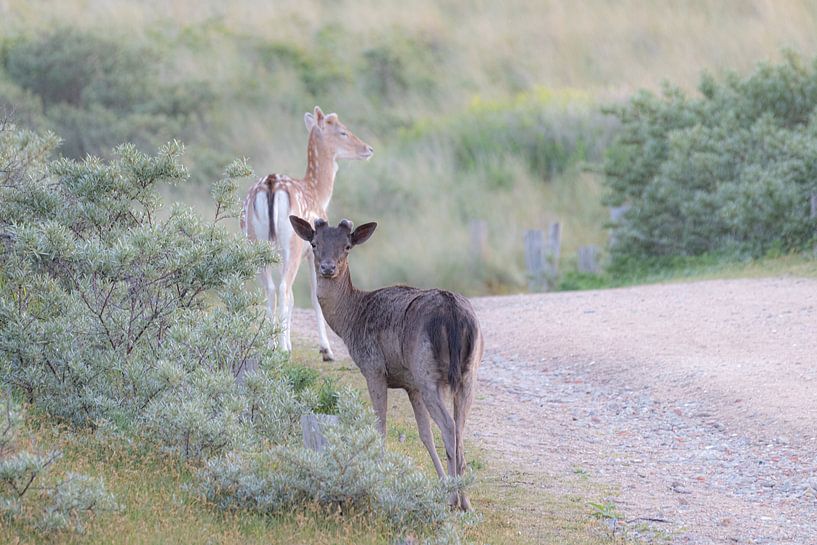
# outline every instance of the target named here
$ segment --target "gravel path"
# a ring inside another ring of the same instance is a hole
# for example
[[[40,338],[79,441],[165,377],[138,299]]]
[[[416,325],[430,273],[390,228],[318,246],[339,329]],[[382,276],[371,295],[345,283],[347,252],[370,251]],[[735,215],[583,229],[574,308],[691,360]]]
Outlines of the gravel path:
[[[486,352],[479,379],[479,396],[467,425],[475,440],[504,460],[547,481],[568,483],[578,475],[613,486],[618,492],[611,499],[624,518],[609,523],[617,530],[652,542],[651,527],[671,537],[672,544],[749,543],[817,545],[817,281],[802,279],[767,279],[714,281],[594,291],[474,299],[486,340]],[[298,311],[294,331],[312,332],[311,314]]]

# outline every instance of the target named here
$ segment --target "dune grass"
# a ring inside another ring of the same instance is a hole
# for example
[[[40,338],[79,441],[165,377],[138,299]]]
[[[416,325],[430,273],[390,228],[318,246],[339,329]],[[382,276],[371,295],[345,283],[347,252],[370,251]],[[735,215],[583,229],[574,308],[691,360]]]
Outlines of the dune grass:
[[[652,267],[647,264],[640,264],[628,270],[614,271],[605,271],[598,275],[569,273],[561,279],[559,289],[564,291],[588,289],[598,289],[646,284],[702,281],[703,280],[753,278],[784,277],[817,278],[817,253],[804,253],[768,257],[757,259],[741,259],[719,256],[705,256],[690,258],[678,258],[657,263]]]
[[[468,81],[468,87],[457,92],[464,105],[473,93],[502,96],[537,84],[581,88],[594,93],[628,93],[639,87],[656,88],[665,78],[694,87],[701,69],[748,69],[761,59],[777,55],[781,45],[812,52],[817,44],[817,6],[806,0],[779,2],[764,0],[698,0],[670,4],[640,0],[589,0],[578,4],[569,0],[488,2],[473,0],[454,2],[419,0],[408,9],[398,0],[325,3],[319,0],[284,0],[273,3],[245,0],[225,4],[216,0],[180,0],[170,3],[152,0],[137,3],[126,0],[69,0],[44,4],[13,0],[2,2],[4,30],[43,28],[56,22],[87,28],[104,26],[157,40],[168,26],[188,42],[220,41],[235,33],[284,42],[308,49],[327,34],[349,46],[341,54],[352,59],[359,48],[371,48],[379,38],[399,31],[421,36],[442,50],[447,60],[446,87]],[[234,66],[236,49],[228,47],[208,64],[214,77],[232,77],[253,65]],[[187,59],[183,65],[193,72],[194,59]]]

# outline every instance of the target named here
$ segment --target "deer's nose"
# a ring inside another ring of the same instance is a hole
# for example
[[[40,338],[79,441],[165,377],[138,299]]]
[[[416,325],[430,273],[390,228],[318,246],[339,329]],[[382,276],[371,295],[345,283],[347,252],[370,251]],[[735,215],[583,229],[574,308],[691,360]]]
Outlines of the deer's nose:
[[[332,263],[320,263],[320,271],[321,275],[326,276],[331,276],[335,274],[336,268],[336,264]]]

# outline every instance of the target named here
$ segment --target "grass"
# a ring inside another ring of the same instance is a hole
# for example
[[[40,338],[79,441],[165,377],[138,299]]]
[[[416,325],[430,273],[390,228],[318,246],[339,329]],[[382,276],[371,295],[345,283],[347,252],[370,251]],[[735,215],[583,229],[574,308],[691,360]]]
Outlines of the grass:
[[[420,36],[442,54],[450,80],[445,87],[467,84],[459,93],[479,89],[481,95],[493,97],[526,85],[548,82],[557,87],[579,87],[595,93],[620,94],[641,87],[656,88],[667,78],[692,87],[701,69],[748,68],[760,59],[775,55],[781,44],[812,52],[817,46],[817,8],[809,1],[770,2],[762,0],[699,0],[670,4],[640,0],[590,0],[577,4],[568,0],[533,2],[517,0],[502,3],[418,1],[407,11],[398,0],[325,3],[319,0],[285,0],[271,4],[254,0],[231,2],[229,7],[218,1],[179,0],[170,4],[155,1],[136,3],[125,0],[69,0],[49,4],[47,8],[21,0],[4,1],[3,30],[41,28],[59,22],[89,29],[103,25],[141,37],[159,38],[161,28],[173,25],[188,44],[201,45],[211,41],[221,45],[234,33],[266,37],[306,49],[316,40],[325,45],[342,42],[344,57],[354,56],[355,49],[372,49],[384,35]],[[230,65],[226,58],[237,52],[230,43],[210,64],[213,75],[226,78],[250,67]],[[405,106],[417,107],[417,100]],[[471,97],[461,96],[462,104]]]
[[[389,544],[389,534],[386,528],[361,516],[341,516],[310,508],[284,516],[269,517],[244,513],[223,513],[212,507],[184,487],[191,482],[194,467],[147,447],[118,438],[99,437],[88,431],[73,431],[53,425],[45,417],[29,417],[28,428],[40,450],[59,448],[64,454],[54,473],[75,471],[104,477],[106,484],[125,508],[121,513],[101,516],[90,523],[86,535],[62,534],[48,537],[21,525],[0,525],[0,543],[16,544],[57,543],[84,545],[113,543],[143,545],[202,543],[235,544]],[[469,464],[477,477],[470,493],[479,523],[464,526],[467,543],[514,544],[555,543],[579,545],[605,545],[624,542],[622,537],[610,535],[605,526],[594,514],[592,503],[604,502],[610,491],[585,476],[549,476],[522,471],[497,454],[472,443],[467,445]],[[429,474],[434,474],[433,466],[417,434],[410,406],[404,392],[391,391],[387,448],[409,455]],[[351,361],[346,360],[328,365],[320,362],[313,349],[307,350],[297,345],[292,361],[317,370],[340,383],[366,390],[363,378]],[[438,435],[437,445],[443,445]]]
[[[108,488],[116,494],[118,501],[126,507],[123,513],[100,517],[89,525],[89,531],[84,535],[60,533],[54,541],[67,544],[180,544],[197,543],[242,544],[289,544],[295,542],[323,544],[344,543],[379,543],[378,537],[383,530],[357,520],[347,520],[315,510],[272,518],[249,514],[224,514],[203,503],[183,487],[191,478],[191,468],[159,454],[132,447],[118,440],[101,440],[88,433],[68,432],[43,427],[38,434],[39,444],[61,448],[66,456],[59,466],[104,477]],[[0,529],[0,543],[46,543],[50,540],[36,533],[11,526]]]
[[[710,256],[682,259],[651,268],[643,265],[617,274],[605,271],[597,275],[569,272],[563,275],[559,285],[559,290],[564,291],[592,289],[601,289],[646,284],[724,279],[783,277],[817,278],[817,255],[806,253],[754,259],[739,260]]]

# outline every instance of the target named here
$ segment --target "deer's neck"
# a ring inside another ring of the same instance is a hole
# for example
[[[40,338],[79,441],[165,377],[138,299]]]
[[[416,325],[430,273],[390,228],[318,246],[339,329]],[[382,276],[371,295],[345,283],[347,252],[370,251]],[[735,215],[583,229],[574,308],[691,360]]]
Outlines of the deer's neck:
[[[318,276],[317,287],[317,296],[326,321],[333,331],[341,337],[348,346],[362,300],[367,292],[355,288],[352,283],[348,266],[336,278],[328,279]]]
[[[307,152],[307,170],[303,180],[313,189],[318,205],[323,209],[327,208],[332,195],[335,177],[338,167],[333,149],[329,149],[321,140],[321,139],[314,129],[310,134]]]

